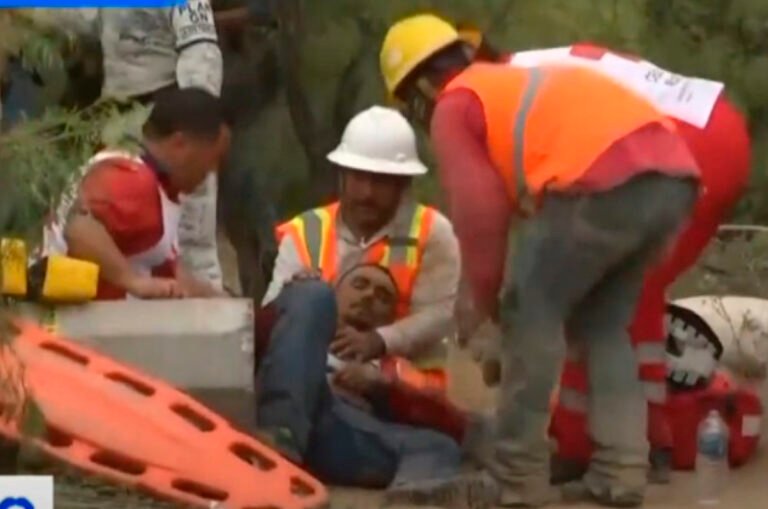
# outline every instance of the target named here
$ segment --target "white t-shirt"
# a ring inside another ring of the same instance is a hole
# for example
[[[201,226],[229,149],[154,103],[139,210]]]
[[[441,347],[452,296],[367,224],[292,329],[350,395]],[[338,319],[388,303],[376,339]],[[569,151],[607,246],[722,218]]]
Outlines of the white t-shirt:
[[[592,46],[569,46],[547,49],[526,51],[513,54],[508,62],[514,66],[531,67],[550,65],[575,65],[593,70],[613,79],[617,82],[643,96],[665,115],[684,121],[702,129],[707,125],[714,106],[724,87],[724,83],[680,75],[661,68],[647,61],[615,53]]]

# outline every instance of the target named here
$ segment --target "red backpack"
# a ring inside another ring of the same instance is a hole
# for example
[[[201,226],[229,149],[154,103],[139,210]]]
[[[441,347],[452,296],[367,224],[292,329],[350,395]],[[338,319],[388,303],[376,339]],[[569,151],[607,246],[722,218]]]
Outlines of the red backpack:
[[[670,390],[667,401],[666,410],[674,438],[672,456],[673,468],[682,470],[691,469],[695,466],[697,447],[697,433],[698,425],[712,409],[718,410],[730,429],[729,448],[730,465],[739,466],[747,462],[755,454],[760,436],[763,408],[756,391],[751,388],[738,386],[725,372],[717,371],[705,387],[686,390]]]

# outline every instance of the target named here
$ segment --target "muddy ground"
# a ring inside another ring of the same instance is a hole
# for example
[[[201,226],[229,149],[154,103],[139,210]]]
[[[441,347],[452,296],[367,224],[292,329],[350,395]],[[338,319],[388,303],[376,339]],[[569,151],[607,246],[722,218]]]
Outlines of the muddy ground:
[[[715,243],[698,266],[679,282],[674,289],[674,296],[705,294],[735,294],[768,297],[768,234],[763,233],[749,238],[743,237]],[[110,487],[102,483],[69,476],[56,479],[56,509],[94,509],[98,508],[161,509],[175,507],[120,488]],[[729,485],[721,507],[731,509],[764,509],[768,507],[768,452],[761,450],[755,460],[747,466],[731,473]],[[452,398],[463,407],[476,410],[493,408],[494,393],[483,386],[478,369],[467,352],[452,350],[450,354],[450,366],[453,382],[450,391]],[[669,486],[650,488],[645,507],[671,509],[696,508],[693,475],[689,473],[677,473]],[[379,507],[379,493],[345,489],[332,489],[332,509],[363,509]],[[568,505],[573,508],[593,507],[589,505]],[[224,256],[231,261],[231,251]],[[567,506],[557,504],[553,509]]]

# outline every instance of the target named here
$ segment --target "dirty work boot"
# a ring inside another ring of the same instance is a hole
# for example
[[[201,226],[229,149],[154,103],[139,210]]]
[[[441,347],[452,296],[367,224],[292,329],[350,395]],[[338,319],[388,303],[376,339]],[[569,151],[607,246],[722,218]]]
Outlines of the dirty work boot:
[[[502,507],[529,508],[538,508],[543,507],[560,502],[559,495],[556,489],[551,486],[548,477],[533,476],[521,481],[500,483],[500,492],[498,506]]]
[[[426,506],[437,506],[449,509],[489,509],[495,505],[499,494],[499,487],[489,474],[482,472],[462,474],[450,478],[429,480],[406,483],[391,487],[384,493],[384,507],[389,507],[394,505],[411,507]]]
[[[554,485],[559,485],[581,479],[587,471],[587,466],[580,462],[554,454],[550,458],[550,482]]]
[[[562,501],[565,503],[594,502],[600,505],[608,507],[627,508],[639,507],[643,504],[644,496],[642,492],[614,487],[602,486],[604,487],[591,487],[583,480],[579,480],[566,483],[561,488]]]
[[[649,458],[650,468],[648,474],[648,482],[652,484],[669,484],[671,477],[671,450],[667,449],[655,448],[649,452]]]
[[[287,460],[299,466],[302,464],[302,458],[295,444],[291,430],[287,428],[262,428],[257,430],[253,433],[254,437],[265,445],[277,452]]]

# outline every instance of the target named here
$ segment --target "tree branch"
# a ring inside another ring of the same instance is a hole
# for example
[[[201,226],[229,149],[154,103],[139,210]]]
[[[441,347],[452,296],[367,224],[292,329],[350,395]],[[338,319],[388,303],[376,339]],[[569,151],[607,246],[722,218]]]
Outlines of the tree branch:
[[[301,80],[301,23],[301,6],[299,0],[281,0],[275,3],[278,23],[278,57],[290,114],[295,132],[309,163],[311,186],[315,198],[322,199],[333,192],[332,166],[325,159],[327,144],[324,140],[323,132],[319,128]]]
[[[365,63],[369,56],[374,53],[377,47],[375,43],[375,35],[371,21],[363,17],[357,17],[356,22],[360,36],[360,45],[355,55],[344,68],[336,89],[333,117],[336,136],[340,138],[347,123],[354,114],[357,100],[360,94],[363,81],[360,76],[360,69]]]

